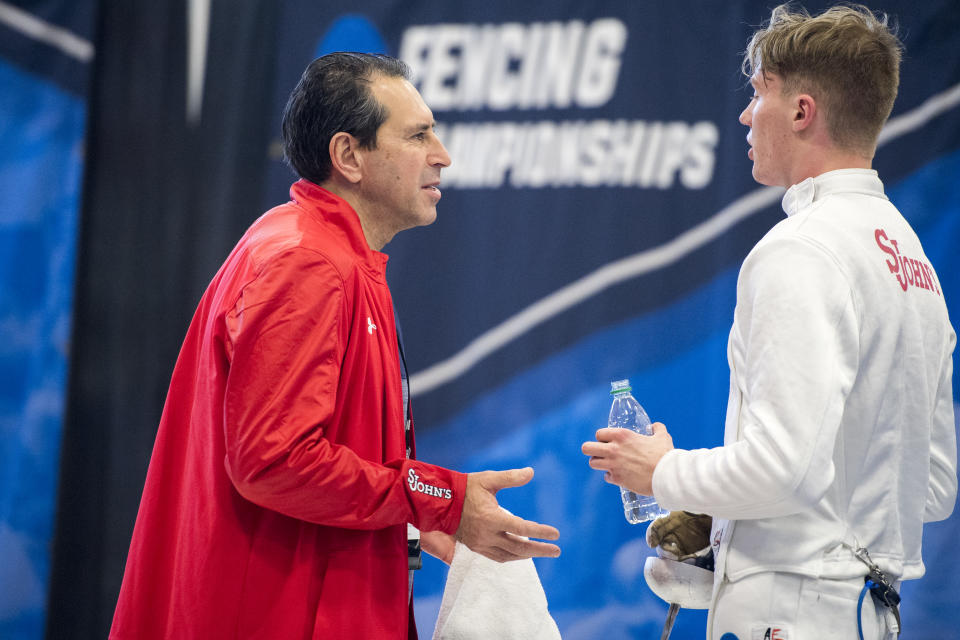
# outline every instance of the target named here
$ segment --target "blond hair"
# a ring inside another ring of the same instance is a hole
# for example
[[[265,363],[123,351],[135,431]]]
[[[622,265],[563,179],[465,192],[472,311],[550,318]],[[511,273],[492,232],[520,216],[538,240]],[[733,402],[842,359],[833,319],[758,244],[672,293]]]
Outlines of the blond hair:
[[[872,157],[880,131],[890,114],[897,93],[902,46],[885,13],[877,15],[863,5],[835,6],[814,17],[803,9],[793,11],[787,3],[773,9],[769,23],[753,35],[747,46],[742,66],[745,75],[753,76],[755,72],[775,74],[782,79],[784,93],[809,93],[823,110],[829,135],[838,147],[866,154]]]

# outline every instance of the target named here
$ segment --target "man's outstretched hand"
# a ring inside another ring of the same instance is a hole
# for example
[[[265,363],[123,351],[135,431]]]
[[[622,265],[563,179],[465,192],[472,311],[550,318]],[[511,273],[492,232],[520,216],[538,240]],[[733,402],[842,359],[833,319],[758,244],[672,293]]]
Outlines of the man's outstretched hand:
[[[512,515],[500,507],[495,496],[500,489],[523,486],[533,478],[533,468],[528,468],[500,471],[485,471],[468,474],[466,494],[460,524],[455,537],[473,551],[499,562],[503,562],[534,557],[558,557],[561,549],[556,545],[524,538],[537,538],[547,540],[558,540],[559,532],[553,527],[523,519]]]

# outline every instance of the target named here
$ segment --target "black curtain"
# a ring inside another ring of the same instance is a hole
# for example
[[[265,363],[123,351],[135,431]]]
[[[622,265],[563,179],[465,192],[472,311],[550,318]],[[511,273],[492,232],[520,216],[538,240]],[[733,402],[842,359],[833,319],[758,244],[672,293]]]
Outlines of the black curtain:
[[[105,638],[110,626],[143,483],[169,379],[184,333],[203,289],[243,230],[259,215],[269,143],[279,126],[270,121],[278,3],[250,0],[212,1],[203,111],[200,123],[189,124],[186,116],[187,2],[128,1],[99,3],[88,127],[86,170],[78,255],[74,327],[47,621],[47,638]]]

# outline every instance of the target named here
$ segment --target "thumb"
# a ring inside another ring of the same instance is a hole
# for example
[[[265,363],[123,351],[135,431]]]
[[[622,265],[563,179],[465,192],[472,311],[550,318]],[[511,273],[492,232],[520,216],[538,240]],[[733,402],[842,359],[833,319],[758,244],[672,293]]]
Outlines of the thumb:
[[[656,422],[651,425],[652,434],[654,435],[666,430],[664,423]]]
[[[491,471],[483,483],[484,487],[492,493],[504,488],[517,487],[525,485],[533,478],[534,472],[531,467],[526,467],[522,469],[515,469],[499,471]]]
[[[654,549],[661,544],[663,538],[662,533],[665,525],[664,518],[656,518],[650,524],[646,532],[646,539],[648,546],[652,549]]]

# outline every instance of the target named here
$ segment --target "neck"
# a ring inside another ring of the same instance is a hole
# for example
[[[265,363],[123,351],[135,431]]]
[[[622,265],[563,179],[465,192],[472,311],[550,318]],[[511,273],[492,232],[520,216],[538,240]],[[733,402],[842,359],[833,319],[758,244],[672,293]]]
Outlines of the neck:
[[[808,153],[801,156],[805,161],[798,164],[790,174],[788,187],[803,181],[808,178],[815,177],[827,172],[842,169],[872,169],[872,153],[869,157],[857,152],[833,149],[827,152],[817,153]]]
[[[354,210],[358,216],[363,234],[369,248],[375,251],[381,251],[386,244],[392,239],[396,232],[390,229],[376,213],[375,208],[367,205],[359,190],[352,188],[352,184],[331,179],[319,185],[346,201]]]

